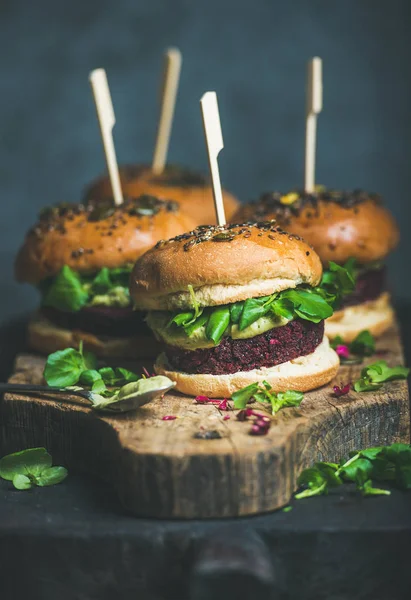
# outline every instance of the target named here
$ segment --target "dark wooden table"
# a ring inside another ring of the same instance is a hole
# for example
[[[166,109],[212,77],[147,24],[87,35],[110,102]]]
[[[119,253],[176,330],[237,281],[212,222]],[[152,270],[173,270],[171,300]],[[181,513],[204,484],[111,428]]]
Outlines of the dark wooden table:
[[[46,489],[38,488],[26,493],[12,491],[8,482],[0,481],[0,600],[14,600],[26,597],[35,600],[132,600],[189,600],[252,599],[295,600],[405,600],[411,597],[411,494],[394,491],[391,497],[360,498],[349,486],[335,491],[328,496],[292,503],[293,510],[249,518],[213,521],[161,521],[134,518],[124,514],[110,488],[100,482],[72,474],[62,485]],[[12,366],[11,353],[20,348],[21,324],[17,323],[0,332],[2,364]],[[410,306],[399,307],[408,361],[410,357]]]

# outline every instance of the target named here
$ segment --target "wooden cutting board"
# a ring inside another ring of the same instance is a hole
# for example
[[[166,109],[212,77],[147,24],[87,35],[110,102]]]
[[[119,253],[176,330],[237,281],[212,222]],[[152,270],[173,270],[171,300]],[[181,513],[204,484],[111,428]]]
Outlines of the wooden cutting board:
[[[221,412],[213,405],[197,405],[192,398],[172,393],[130,414],[112,417],[102,416],[77,399],[68,404],[49,399],[12,395],[5,396],[0,415],[0,448],[2,453],[43,445],[51,452],[56,463],[103,478],[114,486],[125,508],[135,515],[165,518],[212,518],[241,516],[271,511],[286,504],[296,487],[296,479],[303,468],[318,460],[336,461],[352,450],[376,445],[410,441],[409,401],[407,382],[395,381],[384,385],[379,392],[356,394],[335,398],[332,393],[332,384],[306,395],[300,407],[282,410],[274,419],[268,435],[259,437],[249,435],[250,423],[237,421],[234,412]],[[23,353],[17,357],[11,381],[41,383],[44,359]],[[384,358],[390,365],[403,364],[404,360],[398,328],[394,327],[378,341],[379,356],[366,359],[365,364]],[[358,378],[362,366],[342,367],[334,383],[353,381]],[[165,415],[177,416],[177,420],[163,421]],[[222,419],[228,413],[230,420]],[[133,371],[141,367],[134,364]]]

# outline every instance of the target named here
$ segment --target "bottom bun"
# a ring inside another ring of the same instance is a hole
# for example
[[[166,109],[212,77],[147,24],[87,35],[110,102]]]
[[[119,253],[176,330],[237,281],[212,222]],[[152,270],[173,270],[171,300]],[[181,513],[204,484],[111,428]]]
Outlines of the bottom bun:
[[[191,374],[170,370],[166,356],[163,352],[158,358],[154,368],[157,374],[166,376],[176,382],[176,390],[191,396],[203,395],[213,398],[221,398],[230,397],[233,393],[246,386],[257,381],[267,381],[272,387],[274,392],[292,390],[304,392],[317,388],[331,381],[338,371],[339,365],[339,360],[337,355],[329,345],[328,339],[325,337],[313,353],[292,360],[269,368],[264,367],[247,371],[240,371],[236,373],[223,375],[199,374]]]
[[[328,337],[332,339],[337,336],[341,336],[345,342],[352,342],[359,333],[364,330],[369,330],[373,336],[378,337],[388,329],[393,323],[395,318],[395,314],[390,302],[390,297],[388,293],[384,292],[375,300],[348,307],[342,310],[336,311],[330,318],[325,321],[325,332]]]
[[[35,313],[30,320],[28,327],[28,347],[42,354],[47,354],[70,347],[78,348],[79,342],[83,341],[85,349],[92,352],[99,357],[134,358],[146,358],[155,357],[161,348],[155,338],[150,336],[118,337],[102,337],[79,330],[70,330],[59,327],[38,313]]]

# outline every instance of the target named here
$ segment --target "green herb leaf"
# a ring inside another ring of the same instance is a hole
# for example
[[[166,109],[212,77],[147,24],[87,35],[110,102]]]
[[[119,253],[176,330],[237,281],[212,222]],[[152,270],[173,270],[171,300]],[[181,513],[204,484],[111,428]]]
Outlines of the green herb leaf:
[[[167,324],[166,327],[170,327],[173,323],[174,324],[178,326],[185,326],[194,322],[194,313],[192,312],[182,312],[184,313],[179,313],[173,316]]]
[[[361,378],[354,383],[354,389],[358,392],[371,391],[380,388],[382,383],[397,379],[404,379],[408,377],[409,373],[409,369],[403,366],[389,367],[385,361],[381,360],[374,363],[364,368],[361,373]]]
[[[189,324],[188,325],[184,325],[184,330],[187,336],[189,337],[197,330],[201,327],[205,326],[208,320],[209,316],[210,315],[204,312],[203,314],[202,314],[195,320]]]
[[[239,330],[242,331],[267,313],[269,309],[264,303],[268,298],[250,298],[245,301],[240,317],[239,322]]]
[[[373,470],[373,466],[371,461],[365,458],[359,457],[353,462],[348,461],[345,466],[340,467],[339,472],[343,479],[349,481],[355,482],[359,485],[363,485],[365,481],[369,479]]]
[[[91,391],[96,394],[101,394],[107,390],[106,385],[103,379],[100,376],[100,379],[98,379],[93,383],[91,387]]]
[[[21,474],[17,474],[12,478],[13,485],[16,489],[21,490],[27,490],[31,488],[32,484],[30,478],[25,475]]]
[[[230,321],[230,311],[228,307],[222,306],[213,311],[210,316],[207,323],[206,328],[206,336],[208,339],[213,341],[215,345],[219,344],[223,336],[229,325]]]
[[[0,459],[0,477],[6,480],[12,481],[15,475],[19,474],[27,475],[31,474],[35,476],[39,475],[45,469],[52,465],[52,459],[44,447],[28,449],[7,455]]]
[[[303,470],[296,483],[300,486],[304,486],[308,488],[295,495],[295,499],[302,499],[308,497],[327,494],[329,487],[335,487],[341,484],[341,479],[336,474],[336,469],[328,463],[315,463],[314,467]]]
[[[240,320],[241,314],[243,310],[244,306],[244,302],[243,301],[241,302],[237,302],[229,306],[230,310],[230,315],[231,323],[236,324],[238,324]]]
[[[276,414],[280,409],[288,407],[295,407],[300,405],[305,395],[301,392],[288,390],[290,391],[280,392],[273,395],[271,399],[272,409],[272,415]]]
[[[55,485],[63,481],[67,477],[68,473],[66,468],[60,466],[51,467],[46,469],[42,471],[41,475],[37,479],[37,485],[41,487]]]
[[[80,376],[79,383],[83,385],[88,387],[92,387],[95,382],[102,379],[101,375],[100,374],[97,370],[92,369],[88,369],[88,370],[82,372]]]
[[[72,348],[67,348],[51,354],[48,356],[43,375],[45,380],[49,386],[64,387],[70,386],[76,384],[79,380],[82,373],[90,368],[85,361],[83,354],[79,351]]]
[[[66,265],[65,265],[49,287],[42,301],[43,305],[69,312],[76,312],[86,305],[88,298],[88,293],[84,289],[79,275]]]
[[[118,378],[113,368],[109,367],[104,367],[100,369],[99,368],[99,373],[104,382],[108,385],[114,385],[118,382]]]
[[[244,409],[247,404],[258,390],[260,384],[256,383],[253,383],[233,393],[231,397],[234,403],[234,408],[239,409]]]
[[[128,289],[129,278],[132,266],[128,265],[124,267],[112,269],[104,268],[93,276],[86,274],[79,274],[66,265],[55,278],[41,285],[42,295],[42,305],[69,312],[76,312],[85,306],[93,306],[97,305],[108,306],[119,306],[124,307],[130,305],[130,299]]]
[[[377,383],[373,383],[370,378],[362,378],[354,382],[354,388],[355,392],[361,392],[372,391],[380,389],[382,387],[381,384]]]
[[[371,480],[366,480],[360,488],[360,490],[363,496],[382,495],[389,495],[392,493],[388,490],[379,488],[374,488]]]
[[[187,285],[190,294],[191,300],[194,310],[194,319],[197,319],[200,315],[202,311],[202,310],[196,298],[194,290],[192,285]]]
[[[333,314],[333,310],[329,304],[319,295],[314,292],[311,292],[307,290],[295,290],[288,290],[283,293],[283,297],[291,302],[293,305],[295,313],[301,318],[307,320],[317,323],[329,317]]]
[[[94,294],[103,294],[108,292],[113,286],[110,277],[110,273],[109,268],[103,267],[95,277],[92,281],[90,290]]]
[[[115,370],[118,379],[125,383],[138,381],[141,377],[135,373],[121,367],[117,367]]]

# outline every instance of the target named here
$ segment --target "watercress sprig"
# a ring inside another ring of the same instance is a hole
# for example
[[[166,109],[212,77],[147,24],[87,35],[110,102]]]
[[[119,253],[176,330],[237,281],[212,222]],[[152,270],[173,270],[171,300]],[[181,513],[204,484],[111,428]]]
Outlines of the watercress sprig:
[[[234,408],[239,409],[245,409],[248,402],[254,400],[264,405],[269,405],[273,415],[283,408],[295,406],[300,406],[304,396],[302,392],[288,390],[290,391],[274,393],[270,384],[266,381],[253,383],[232,394],[232,399],[234,402]]]
[[[100,305],[124,307],[130,305],[130,298],[128,288],[131,266],[109,269],[105,267],[93,275],[81,274],[71,269],[68,265],[64,265],[58,274],[52,279],[45,282],[41,285],[42,299],[42,305],[68,312],[76,312],[87,306]]]
[[[345,482],[350,482],[354,483],[363,496],[380,495],[390,495],[390,490],[373,486],[373,480],[384,483],[388,483],[404,490],[411,489],[411,447],[407,444],[391,444],[393,445],[375,447],[351,453],[347,460],[341,460],[339,464],[335,463],[318,462],[302,472],[297,481],[298,485],[304,489],[295,495],[296,500],[318,495],[327,494],[330,488],[338,486]]]
[[[357,392],[373,391],[381,388],[384,382],[400,379],[405,379],[409,376],[410,369],[402,366],[389,367],[386,361],[381,360],[363,368],[361,372],[361,378],[354,383],[354,390]]]
[[[27,490],[35,486],[45,487],[57,484],[63,481],[67,476],[67,471],[64,467],[58,466],[52,466],[52,457],[44,447],[28,449],[7,455],[0,459],[0,477],[5,480],[12,481],[15,488],[21,490]]]

